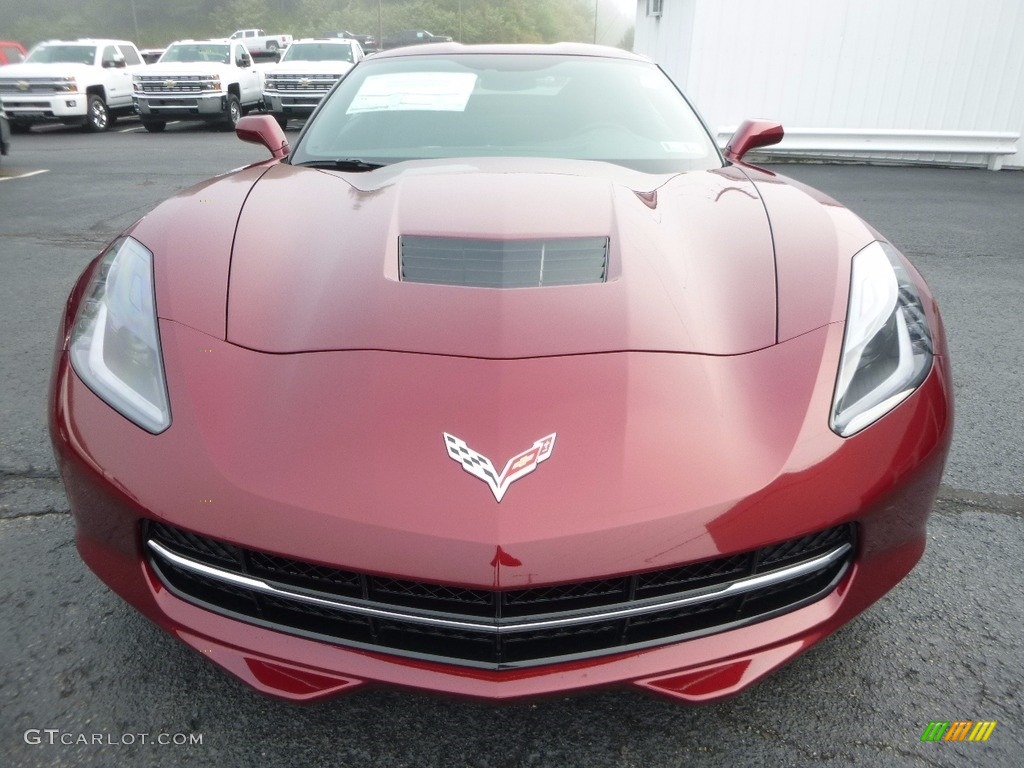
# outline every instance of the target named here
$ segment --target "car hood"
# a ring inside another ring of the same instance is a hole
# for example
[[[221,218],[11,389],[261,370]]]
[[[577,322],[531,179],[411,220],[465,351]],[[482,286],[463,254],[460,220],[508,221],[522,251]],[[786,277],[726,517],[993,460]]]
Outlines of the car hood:
[[[349,174],[283,165],[272,168],[253,186],[239,218],[231,262],[227,320],[227,340],[252,349],[277,353],[353,349],[372,349],[493,358],[513,358],[630,350],[736,354],[767,347],[776,341],[775,269],[769,224],[757,190],[745,175],[733,168],[657,177],[601,163],[496,160],[400,163],[371,173]],[[495,240],[609,238],[607,282],[569,286],[503,289],[413,283],[399,280],[399,237],[413,235]]]
[[[272,76],[278,74],[298,74],[302,73],[317,74],[330,74],[340,76],[352,68],[353,64],[346,61],[338,60],[336,61],[302,61],[282,62],[266,69],[267,76]]]
[[[365,174],[345,174],[263,163],[212,179],[169,199],[133,226],[131,233],[154,252],[158,314],[217,338],[267,352],[373,349],[501,358],[628,350],[737,354],[784,341],[845,318],[852,256],[879,235],[848,209],[817,191],[785,177],[748,167],[657,177],[605,165],[600,176],[576,163],[520,160],[512,172],[506,161],[478,161],[471,164],[403,163]],[[600,235],[610,238],[608,283],[524,289],[486,289],[404,283],[398,280],[398,235],[435,234],[493,238]]]
[[[70,63],[17,63],[3,66],[0,70],[0,79],[51,78],[70,76],[75,76],[76,78],[91,77],[96,73],[96,67],[82,64]]]
[[[205,74],[221,72],[230,65],[216,62],[159,62],[147,66],[139,70],[139,74],[160,76],[174,74]]]

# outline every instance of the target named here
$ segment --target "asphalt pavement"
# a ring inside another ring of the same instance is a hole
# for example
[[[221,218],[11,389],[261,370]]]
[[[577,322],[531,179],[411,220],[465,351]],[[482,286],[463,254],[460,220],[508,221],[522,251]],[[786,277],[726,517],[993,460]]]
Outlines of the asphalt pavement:
[[[687,707],[627,689],[495,706],[395,689],[375,689],[303,708],[258,696],[142,618],[104,587],[77,558],[70,519],[46,436],[44,402],[58,315],[76,275],[106,242],[165,197],[207,177],[266,157],[265,149],[201,127],[172,125],[164,134],[146,135],[135,121],[120,121],[109,134],[87,135],[61,127],[18,137],[0,166],[0,706],[0,765],[5,766],[513,766],[1018,766],[1024,763],[1024,592],[1019,585],[1024,548],[1024,405],[1019,368],[1024,352],[1020,310],[1024,296],[1024,172],[813,164],[775,166],[776,170],[814,185],[857,211],[913,259],[939,298],[950,344],[957,409],[953,447],[922,562],[895,590],[841,631],[737,698],[713,706]],[[986,743],[922,743],[921,732],[933,720],[994,720],[999,723]]]

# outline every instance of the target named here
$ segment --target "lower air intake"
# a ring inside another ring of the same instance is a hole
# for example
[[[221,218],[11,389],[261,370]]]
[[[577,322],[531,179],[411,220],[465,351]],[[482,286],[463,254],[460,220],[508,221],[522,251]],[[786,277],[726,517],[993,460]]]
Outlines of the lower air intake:
[[[179,597],[225,615],[287,633],[379,652],[491,669],[522,667],[597,656],[659,645],[728,630],[797,609],[830,593],[842,579],[854,557],[855,528],[843,525],[755,550],[660,570],[586,581],[502,591],[439,584],[365,574],[247,549],[160,523],[145,523],[142,536],[150,564],[163,583]]]

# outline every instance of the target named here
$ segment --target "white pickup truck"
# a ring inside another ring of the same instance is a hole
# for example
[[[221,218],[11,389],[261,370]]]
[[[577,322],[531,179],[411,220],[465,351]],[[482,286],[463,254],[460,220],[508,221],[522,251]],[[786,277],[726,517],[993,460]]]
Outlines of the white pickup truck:
[[[351,39],[327,38],[310,38],[293,42],[277,65],[268,65],[265,70],[264,89],[264,106],[284,129],[290,118],[307,119],[337,81],[365,56],[358,41]]]
[[[245,29],[235,31],[229,39],[241,41],[252,55],[258,55],[262,54],[275,55],[280,50],[288,47],[292,41],[292,36],[284,34],[274,35],[268,35],[261,29]]]
[[[243,45],[235,40],[184,40],[171,43],[156,64],[151,64],[135,74],[133,81],[135,109],[147,131],[162,132],[169,120],[220,122],[225,128],[232,129],[242,115],[251,110],[262,106],[263,75]]]
[[[117,114],[132,114],[132,75],[145,68],[136,45],[126,40],[80,39],[73,41],[48,40],[35,46],[22,63],[6,65],[0,71],[0,99],[9,118],[12,132],[18,133],[27,132],[35,123],[56,122],[81,125],[89,132],[104,131],[115,121]]]

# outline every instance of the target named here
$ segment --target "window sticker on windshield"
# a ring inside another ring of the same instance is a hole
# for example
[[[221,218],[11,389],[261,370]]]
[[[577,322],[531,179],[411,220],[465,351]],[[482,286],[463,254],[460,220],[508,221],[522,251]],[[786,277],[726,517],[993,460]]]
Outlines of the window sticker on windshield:
[[[412,110],[435,111],[464,111],[478,77],[473,73],[434,72],[417,73],[376,75],[367,77],[347,110],[347,114],[377,111],[407,111]]]
[[[677,154],[683,154],[693,156],[704,156],[704,147],[698,143],[675,141],[662,141],[661,144],[666,152]]]

